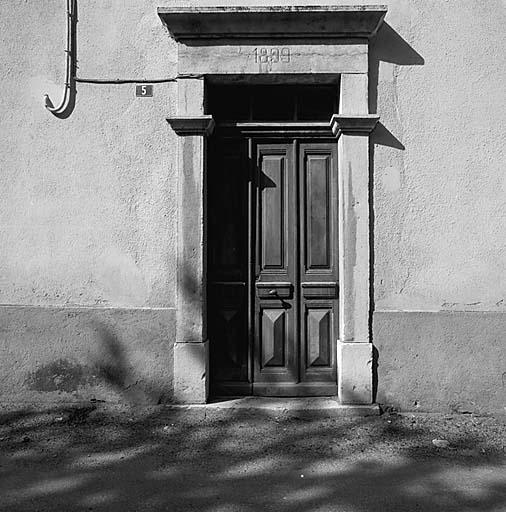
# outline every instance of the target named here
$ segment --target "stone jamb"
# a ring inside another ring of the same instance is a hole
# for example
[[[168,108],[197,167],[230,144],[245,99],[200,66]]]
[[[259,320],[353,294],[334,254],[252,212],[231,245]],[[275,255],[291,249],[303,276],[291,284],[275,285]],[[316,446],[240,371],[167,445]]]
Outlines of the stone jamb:
[[[338,137],[339,216],[340,308],[340,322],[338,346],[338,396],[342,404],[371,404],[373,399],[373,349],[369,333],[370,301],[369,292],[370,286],[369,207],[369,135],[378,122],[379,116],[369,114],[368,99],[368,76],[364,74],[342,74],[341,79],[339,114],[332,115],[331,124],[333,133]]]
[[[206,215],[205,211],[206,143],[207,136],[211,134],[215,124],[212,116],[204,114],[204,80],[200,78],[178,79],[178,115],[167,119],[168,123],[179,136],[178,167],[178,217],[176,341],[174,347],[174,401],[181,403],[206,403],[209,393],[209,344],[207,339],[206,284]]]

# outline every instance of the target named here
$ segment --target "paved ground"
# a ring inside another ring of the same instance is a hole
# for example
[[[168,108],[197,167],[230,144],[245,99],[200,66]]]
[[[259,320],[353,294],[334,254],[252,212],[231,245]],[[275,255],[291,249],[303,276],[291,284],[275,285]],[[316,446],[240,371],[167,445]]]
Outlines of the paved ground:
[[[410,415],[387,414],[357,418],[311,419],[284,415],[247,417],[234,410],[206,417],[190,412],[174,412],[162,407],[128,409],[90,403],[87,407],[57,408],[43,411],[6,408],[0,411],[0,511],[204,511],[208,512],[277,511],[348,511],[352,512],[401,511],[506,511],[506,416],[480,417],[472,415]]]

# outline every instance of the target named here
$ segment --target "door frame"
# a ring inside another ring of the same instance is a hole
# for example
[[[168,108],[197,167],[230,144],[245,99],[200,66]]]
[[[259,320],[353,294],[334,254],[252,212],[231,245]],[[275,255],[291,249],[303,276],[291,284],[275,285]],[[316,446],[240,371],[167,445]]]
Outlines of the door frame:
[[[249,357],[248,382],[213,380],[213,396],[261,395],[270,396],[337,396],[337,379],[333,376],[333,382],[326,379],[324,374],[336,375],[336,347],[333,343],[330,349],[331,368],[320,369],[305,367],[306,356],[301,344],[307,335],[305,313],[306,309],[330,308],[338,296],[338,286],[332,286],[329,280],[337,281],[338,264],[337,163],[337,142],[328,122],[232,122],[219,122],[209,142],[210,146],[230,147],[226,140],[243,141],[234,143],[247,154],[253,166],[250,170],[250,181],[248,185],[248,240],[247,257],[249,269],[246,286],[249,308],[247,318],[249,324],[248,337]],[[257,380],[259,368],[259,310],[272,302],[265,301],[274,281],[285,281],[281,278],[273,277],[263,284],[255,281],[259,270],[259,233],[257,176],[260,155],[270,146],[276,152],[280,143],[284,149],[279,149],[280,154],[288,154],[295,172],[291,197],[296,207],[293,214],[298,226],[293,235],[297,257],[292,262],[293,282],[296,274],[301,281],[286,294],[287,301],[296,300],[290,311],[295,315],[293,336],[297,338],[293,356],[297,362],[297,374],[301,381],[291,383],[283,382],[284,370],[279,375],[275,367],[265,372],[272,375],[274,382],[265,379]],[[303,183],[304,155],[321,154],[322,150],[332,156],[332,183],[330,192],[335,205],[330,228],[333,238],[329,238],[333,263],[333,278],[321,276],[309,279],[314,270],[306,274],[303,264],[306,247],[303,242],[305,238],[301,208],[305,203]],[[333,307],[333,320],[330,329],[335,332],[331,339],[338,339],[338,307]],[[211,364],[217,364],[212,352],[216,342],[212,337],[214,329],[209,329]],[[214,180],[213,171],[209,169],[209,183]],[[211,367],[211,375],[216,376],[218,369]],[[208,324],[212,324],[214,317],[210,316]],[[314,279],[321,281],[320,285],[315,285]],[[219,314],[215,308],[211,315]],[[266,289],[263,294],[258,290]]]
[[[338,374],[338,396],[342,404],[370,404],[373,400],[373,350],[371,337],[370,268],[369,135],[380,118],[368,112],[368,40],[376,32],[386,13],[386,6],[334,6],[293,8],[288,15],[284,7],[237,7],[205,8],[196,3],[190,7],[160,8],[159,14],[178,44],[177,114],[166,119],[179,138],[178,168],[177,322],[174,349],[174,399],[182,403],[205,403],[209,395],[209,342],[207,338],[206,270],[206,139],[214,127],[214,120],[206,111],[206,81],[243,79],[258,83],[326,83],[329,78],[339,80],[339,110],[331,116],[328,124],[338,143],[339,237],[339,273],[340,277],[339,336],[337,342]],[[258,48],[266,49],[266,61],[258,60]],[[285,56],[283,61],[274,57],[281,47]],[[289,38],[280,41],[279,34]]]

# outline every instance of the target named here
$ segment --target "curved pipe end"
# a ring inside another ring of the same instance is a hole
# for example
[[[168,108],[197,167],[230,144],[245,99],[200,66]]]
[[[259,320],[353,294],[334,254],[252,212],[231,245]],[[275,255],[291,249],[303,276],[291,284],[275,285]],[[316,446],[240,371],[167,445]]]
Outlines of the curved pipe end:
[[[48,94],[45,94],[44,97],[44,106],[50,111],[55,111],[54,106]]]

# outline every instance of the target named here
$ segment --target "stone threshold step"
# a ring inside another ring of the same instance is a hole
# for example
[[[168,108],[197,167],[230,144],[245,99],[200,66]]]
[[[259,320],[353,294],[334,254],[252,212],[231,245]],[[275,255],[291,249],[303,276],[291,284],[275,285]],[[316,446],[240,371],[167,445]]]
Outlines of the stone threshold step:
[[[363,405],[341,405],[336,398],[320,397],[290,398],[252,397],[226,398],[215,398],[207,404],[179,404],[167,406],[172,411],[182,413],[187,412],[191,414],[197,414],[201,413],[203,417],[232,416],[263,417],[282,417],[327,418],[342,417],[375,416],[380,415],[380,409],[377,404]]]

